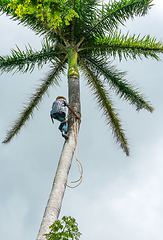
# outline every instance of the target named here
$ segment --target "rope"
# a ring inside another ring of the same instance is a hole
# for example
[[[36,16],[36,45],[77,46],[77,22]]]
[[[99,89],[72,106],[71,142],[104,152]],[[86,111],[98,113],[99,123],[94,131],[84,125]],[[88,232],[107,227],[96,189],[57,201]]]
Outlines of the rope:
[[[74,127],[75,141],[75,146],[73,151],[74,153],[75,159],[76,157],[76,163],[77,161],[79,171],[81,176],[80,177],[78,180],[70,182],[73,183],[77,183],[77,185],[73,186],[66,185],[68,184],[66,182],[65,185],[70,188],[75,188],[80,185],[83,179],[83,168],[81,163],[78,159],[77,154],[77,146],[78,130],[78,120],[80,120],[75,118],[77,117],[73,116],[70,118],[74,118],[74,125],[73,123]],[[63,122],[68,121],[68,117],[71,113],[70,113],[67,115],[67,119]],[[76,112],[79,113],[81,116],[81,113],[80,112]]]

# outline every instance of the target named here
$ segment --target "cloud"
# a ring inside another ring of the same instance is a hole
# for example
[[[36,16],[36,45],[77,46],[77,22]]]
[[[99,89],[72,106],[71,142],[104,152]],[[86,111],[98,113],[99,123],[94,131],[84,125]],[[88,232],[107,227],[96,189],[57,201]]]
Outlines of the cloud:
[[[28,211],[28,207],[27,204],[26,199],[22,198],[22,195],[20,194],[14,193],[11,197],[0,206],[1,220],[0,219],[1,228],[1,232],[0,232],[2,240],[3,239],[12,239],[13,237],[13,232],[14,234],[14,239],[27,239],[24,235],[24,227],[23,227],[26,215]]]

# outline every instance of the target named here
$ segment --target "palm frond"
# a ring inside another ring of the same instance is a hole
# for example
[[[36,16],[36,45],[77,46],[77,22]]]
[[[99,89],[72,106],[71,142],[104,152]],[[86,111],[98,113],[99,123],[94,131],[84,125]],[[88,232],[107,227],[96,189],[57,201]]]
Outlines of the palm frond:
[[[18,21],[19,26],[21,24],[25,27],[27,27],[35,32],[36,34],[37,35],[46,37],[48,40],[55,41],[59,39],[59,35],[55,30],[51,28],[45,23],[44,23],[39,19],[33,15],[32,14],[28,15],[30,14],[26,15],[21,18],[17,17],[19,16],[14,15],[10,18],[13,19],[11,20]]]
[[[42,45],[42,49],[39,51],[33,50],[31,46],[29,44],[28,48],[26,45],[26,49],[25,51],[21,51],[17,45],[17,50],[12,49],[11,51],[11,55],[4,56],[0,57],[0,67],[1,73],[6,72],[12,72],[13,70],[16,72],[24,73],[28,71],[32,72],[37,64],[38,68],[40,68],[45,64],[51,62],[51,61],[55,62],[63,53],[63,51],[57,45],[53,44],[52,44],[46,40]]]
[[[150,57],[156,59],[156,60],[160,60],[159,56],[158,55],[159,53],[163,53],[163,45],[162,41],[157,41],[157,39],[148,35],[141,38],[140,39],[140,35],[136,36],[135,33],[133,36],[129,36],[129,32],[125,35],[121,35],[121,31],[119,32],[115,31],[114,34],[110,34],[108,37],[104,38],[97,38],[94,43],[95,44],[82,46],[80,51],[87,49],[87,51],[92,51],[98,55],[107,55],[115,57],[118,56],[121,62],[123,55],[126,60],[129,58],[133,60],[138,58],[142,59],[142,55],[146,58]]]
[[[42,99],[44,94],[47,93],[48,89],[51,85],[59,85],[59,81],[60,79],[59,75],[62,73],[64,73],[64,70],[65,66],[64,65],[67,58],[67,56],[60,61],[56,64],[54,65],[52,69],[48,75],[45,80],[43,80],[41,85],[37,88],[35,93],[34,93],[30,99],[30,101],[27,106],[25,106],[19,117],[11,128],[7,133],[6,139],[2,142],[5,143],[7,143],[19,132],[21,128],[26,122],[33,114],[35,108],[38,108],[38,106]]]
[[[86,37],[90,35],[94,35],[103,37],[104,35],[104,31],[112,32],[115,28],[117,29],[119,24],[125,25],[124,24],[124,22],[130,18],[134,18],[136,16],[144,16],[148,11],[151,8],[152,4],[151,4],[153,0],[122,0],[118,1],[116,0],[114,1],[109,1],[109,3],[104,5],[104,6],[101,11],[101,16],[93,27],[89,28],[89,29],[79,42],[78,46],[83,42]]]
[[[123,78],[125,73],[123,73],[119,71],[113,66],[107,63],[106,59],[100,59],[94,58],[88,57],[90,58],[85,58],[85,62],[94,73],[100,77],[104,77],[104,81],[108,83],[109,83],[110,87],[115,90],[116,94],[117,94],[122,98],[130,102],[130,104],[134,105],[136,106],[136,110],[145,109],[151,112],[154,110],[152,106],[146,101],[145,100],[143,95],[139,93],[139,89],[134,89],[134,87]]]
[[[99,106],[103,111],[104,115],[106,116],[107,122],[111,127],[113,133],[116,138],[117,141],[128,157],[129,153],[128,142],[125,136],[124,131],[122,128],[118,115],[112,105],[113,105],[108,93],[105,88],[105,87],[101,81],[87,65],[84,60],[79,57],[79,60],[81,65],[80,67],[82,71],[83,72],[88,84],[93,91],[96,98]]]
[[[81,1],[77,1],[76,4],[75,10],[78,14],[80,17],[79,19],[75,19],[75,31],[74,31],[76,42],[79,42],[81,38],[81,36],[86,35],[88,31],[88,29],[93,28],[98,22],[101,15],[100,15],[101,13],[99,9],[99,4],[97,0],[87,1],[89,0],[83,0]],[[101,27],[101,29],[99,29],[100,33],[101,36],[102,34],[103,36],[104,32]],[[90,38],[86,40],[90,41]],[[92,37],[93,39],[93,36]]]

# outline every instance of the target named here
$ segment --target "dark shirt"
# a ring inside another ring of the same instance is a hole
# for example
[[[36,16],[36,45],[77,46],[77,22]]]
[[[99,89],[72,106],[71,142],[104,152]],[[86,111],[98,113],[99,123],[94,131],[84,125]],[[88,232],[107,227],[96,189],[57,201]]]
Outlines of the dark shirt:
[[[52,113],[64,112],[66,115],[66,106],[68,106],[69,105],[65,99],[61,98],[57,99],[57,100],[53,102],[52,106],[52,110],[50,111],[50,115],[54,114]]]

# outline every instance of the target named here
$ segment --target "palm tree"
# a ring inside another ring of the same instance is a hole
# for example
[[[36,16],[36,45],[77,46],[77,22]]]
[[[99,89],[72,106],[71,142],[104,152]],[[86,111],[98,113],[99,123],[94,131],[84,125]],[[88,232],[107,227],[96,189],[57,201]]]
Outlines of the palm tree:
[[[17,11],[22,2],[21,0],[14,1],[6,0],[4,1],[0,0],[0,10],[13,20],[33,30],[37,34],[44,37],[45,40],[40,51],[33,50],[31,46],[26,47],[26,51],[22,51],[18,48],[11,51],[11,55],[0,57],[0,68],[2,73],[13,71],[23,73],[28,71],[32,72],[36,65],[40,67],[49,62],[51,69],[36,91],[31,97],[29,103],[24,108],[19,117],[7,134],[6,138],[3,143],[8,143],[19,131],[33,113],[34,109],[38,107],[44,95],[48,90],[51,85],[57,85],[60,79],[60,75],[68,70],[68,92],[69,102],[76,112],[80,112],[80,93],[79,70],[83,75],[94,94],[100,109],[102,109],[107,121],[117,141],[128,157],[129,153],[128,142],[116,111],[112,104],[112,100],[110,96],[110,89],[114,90],[118,96],[136,107],[137,111],[144,109],[153,112],[153,107],[144,98],[125,78],[125,74],[116,69],[110,60],[116,58],[135,59],[144,57],[159,60],[158,54],[163,52],[163,45],[154,38],[147,36],[142,37],[134,35],[130,37],[129,32],[124,36],[118,28],[120,25],[124,25],[125,20],[138,16],[145,16],[152,5],[152,0],[127,0],[111,1],[107,4],[102,4],[95,0],[75,0],[49,1],[49,6],[45,0],[27,2],[32,6],[31,11],[27,7],[23,13]],[[49,232],[49,226],[58,218],[66,186],[69,171],[76,143],[76,138],[75,131],[79,131],[80,123],[70,117],[68,121],[68,129],[69,139],[64,144],[54,181],[52,189],[43,218],[37,240],[41,240],[45,239],[44,234]],[[17,2],[14,6],[9,7],[8,3]],[[59,20],[55,17],[60,16]],[[40,12],[36,11],[41,8]]]

